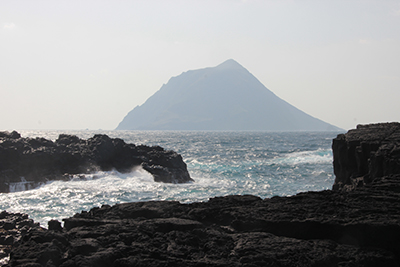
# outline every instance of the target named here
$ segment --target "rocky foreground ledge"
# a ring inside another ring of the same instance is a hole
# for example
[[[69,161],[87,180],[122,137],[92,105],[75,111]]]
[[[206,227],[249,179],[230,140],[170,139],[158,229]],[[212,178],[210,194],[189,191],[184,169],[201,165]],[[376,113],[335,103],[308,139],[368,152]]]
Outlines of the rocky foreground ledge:
[[[188,173],[186,164],[178,153],[164,149],[158,146],[151,146],[128,144],[118,138],[111,138],[106,135],[97,134],[91,138],[84,140],[72,135],[61,134],[55,142],[42,138],[23,138],[17,131],[10,132],[0,132],[0,192],[8,192],[17,187],[21,190],[34,188],[48,181],[55,180],[68,180],[77,176],[82,178],[84,174],[94,173],[98,171],[107,171],[115,169],[120,172],[130,172],[134,168],[140,166],[153,175],[155,182],[180,183],[193,181]]]
[[[399,124],[380,124],[378,125],[360,126],[344,135],[339,135],[333,143],[334,169],[337,176],[333,190],[301,193],[291,197],[275,197],[263,200],[255,196],[230,196],[213,198],[203,203],[181,204],[177,202],[140,202],[98,207],[64,219],[64,228],[59,221],[50,221],[48,230],[32,226],[12,244],[8,266],[194,266],[400,266],[400,173],[395,172],[394,164],[398,139],[385,137],[381,142],[371,136],[387,130],[393,138],[400,129]],[[378,167],[373,164],[380,164],[382,176],[372,170]],[[379,143],[378,149],[362,149],[374,146],[368,142]],[[393,147],[390,149],[379,149],[381,145]],[[374,161],[376,156],[381,156],[382,160]],[[367,163],[368,168],[360,168]],[[388,160],[391,164],[383,164]]]

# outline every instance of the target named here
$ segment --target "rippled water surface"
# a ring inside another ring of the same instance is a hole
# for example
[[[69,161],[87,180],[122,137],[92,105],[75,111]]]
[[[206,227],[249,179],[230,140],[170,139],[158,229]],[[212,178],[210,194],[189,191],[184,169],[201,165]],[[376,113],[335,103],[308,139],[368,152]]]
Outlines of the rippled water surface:
[[[252,194],[264,198],[276,195],[285,196],[305,191],[317,191],[331,188],[334,180],[332,165],[332,155],[331,146],[332,140],[338,133],[329,132],[323,133],[310,133],[228,132],[120,131],[101,132],[87,131],[21,131],[22,137],[43,137],[54,140],[62,133],[74,134],[82,138],[89,138],[98,133],[106,134],[113,138],[118,137],[130,143],[161,146],[176,151],[181,154],[188,167],[189,173],[196,182],[185,184],[167,184],[154,182],[150,174],[139,168],[127,174],[115,172],[101,172],[91,175],[87,181],[54,181],[34,190],[4,194],[0,194],[0,209],[12,212],[24,212],[47,228],[47,220],[65,218],[83,210],[102,205],[136,201],[159,200],[177,200],[183,203],[207,200],[211,197],[233,194]]]

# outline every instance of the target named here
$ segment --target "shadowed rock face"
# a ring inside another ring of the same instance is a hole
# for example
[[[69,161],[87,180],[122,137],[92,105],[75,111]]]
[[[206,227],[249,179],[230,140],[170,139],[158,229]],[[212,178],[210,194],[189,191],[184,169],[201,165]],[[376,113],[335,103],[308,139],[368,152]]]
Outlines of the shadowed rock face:
[[[333,141],[332,147],[334,158],[334,171],[336,178],[333,187],[334,190],[351,190],[358,186],[362,186],[371,182],[376,178],[393,174],[400,174],[400,123],[384,123],[365,125],[358,125],[357,129],[349,131],[345,134],[338,135]]]
[[[362,163],[345,164],[352,153],[343,153],[349,148],[342,143],[343,139],[361,143],[375,135],[373,129],[389,133],[382,135],[385,145],[393,146],[397,143],[386,136],[394,136],[397,124],[378,125],[363,126],[335,139],[333,146],[336,164],[342,163],[339,174],[359,174],[361,170],[370,177],[350,188],[355,183],[347,183],[335,190],[302,193],[289,197],[276,197],[265,199],[250,195],[217,197],[203,203],[182,204],[178,202],[170,201],[127,203],[110,206],[106,205],[82,212],[64,220],[64,227],[57,221],[50,221],[48,230],[33,228],[22,236],[12,247],[9,266],[186,266],[383,266],[400,266],[400,175],[394,165],[383,164],[383,172],[371,172],[373,162],[365,170]],[[368,155],[374,155],[379,152],[384,161],[395,156],[392,150],[378,149]],[[372,142],[380,142],[375,137]],[[337,178],[336,183],[343,181]]]
[[[193,181],[190,177],[186,165],[180,155],[173,151],[167,151],[158,146],[151,147],[142,145],[126,144],[122,139],[111,138],[106,135],[96,135],[86,140],[81,139],[76,136],[61,134],[55,142],[41,138],[23,138],[16,132],[0,132],[0,192],[8,192],[13,184],[22,184],[27,189],[33,188],[49,180],[68,180],[75,174],[88,174],[99,170],[106,171],[114,169],[120,172],[129,172],[136,167],[141,166],[153,175],[156,182],[181,183]]]

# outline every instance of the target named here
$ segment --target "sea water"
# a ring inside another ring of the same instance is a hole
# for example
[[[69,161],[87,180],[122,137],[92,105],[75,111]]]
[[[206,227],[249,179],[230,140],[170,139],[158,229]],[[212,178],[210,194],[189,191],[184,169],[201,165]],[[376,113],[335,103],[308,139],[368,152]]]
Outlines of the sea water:
[[[72,216],[76,213],[106,204],[112,205],[118,203],[157,200],[174,200],[186,203],[205,201],[212,197],[236,194],[250,194],[266,198],[274,196],[287,196],[306,191],[319,191],[331,188],[334,181],[331,144],[333,139],[339,133],[333,132],[296,132],[292,133],[252,132],[166,131],[19,131],[23,137],[43,137],[55,141],[61,133],[73,134],[85,139],[97,134],[106,134],[113,138],[119,137],[128,143],[150,145],[158,145],[168,150],[173,150],[181,154],[191,176],[195,181],[191,183],[181,184],[154,183],[152,176],[141,168],[137,168],[128,173],[120,173],[116,171],[102,172],[86,175],[87,180],[53,181],[32,190],[0,194],[0,210],[25,213],[45,228],[50,219],[60,220]]]

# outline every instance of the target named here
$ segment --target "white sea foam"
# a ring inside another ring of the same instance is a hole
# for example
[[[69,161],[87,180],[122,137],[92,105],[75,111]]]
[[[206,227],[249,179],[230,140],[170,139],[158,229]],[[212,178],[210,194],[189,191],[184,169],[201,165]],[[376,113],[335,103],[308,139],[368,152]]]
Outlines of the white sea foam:
[[[112,137],[119,137],[130,143],[150,145],[159,145],[165,148],[174,150],[181,154],[187,164],[189,172],[195,183],[175,184],[156,183],[151,175],[142,169],[136,169],[129,173],[121,173],[114,171],[85,175],[84,179],[78,176],[70,181],[53,181],[33,190],[4,194],[0,194],[0,210],[26,213],[45,227],[50,219],[60,219],[72,216],[76,213],[106,204],[112,205],[117,203],[156,200],[175,200],[185,203],[207,200],[212,197],[234,194],[253,194],[264,198],[276,195],[292,195],[302,191],[329,189],[333,183],[331,142],[327,138],[336,134],[303,134],[248,132],[145,132],[136,131],[107,132],[73,131],[68,133],[77,135],[82,138],[88,138],[97,133],[104,133]],[[55,140],[61,132],[57,131],[27,131],[20,134],[30,137],[40,136]],[[14,191],[22,190],[22,185],[16,185]]]
[[[10,259],[10,256],[0,259],[0,266],[2,266],[8,264]]]
[[[22,182],[10,183],[9,186],[9,192],[19,192],[33,189],[34,188],[38,185],[37,184],[33,182],[21,181]]]
[[[331,163],[333,159],[332,149],[317,149],[319,150],[309,151],[305,151],[295,152],[289,153],[283,156],[277,157],[268,161],[272,164],[285,164],[289,165],[308,164]]]

